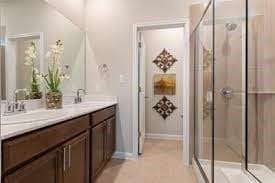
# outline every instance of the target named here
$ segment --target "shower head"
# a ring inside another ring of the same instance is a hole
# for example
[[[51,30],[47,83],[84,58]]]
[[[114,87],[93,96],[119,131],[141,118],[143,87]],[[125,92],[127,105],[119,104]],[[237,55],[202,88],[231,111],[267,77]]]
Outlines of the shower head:
[[[225,25],[228,31],[233,31],[237,28],[237,24],[233,23],[226,23],[226,25]]]
[[[231,55],[231,47],[229,37],[229,32],[236,30],[237,26],[237,24],[233,23],[229,23],[231,22],[225,24],[226,30],[226,36],[225,40],[223,44],[222,51],[223,56],[227,56],[226,57]]]

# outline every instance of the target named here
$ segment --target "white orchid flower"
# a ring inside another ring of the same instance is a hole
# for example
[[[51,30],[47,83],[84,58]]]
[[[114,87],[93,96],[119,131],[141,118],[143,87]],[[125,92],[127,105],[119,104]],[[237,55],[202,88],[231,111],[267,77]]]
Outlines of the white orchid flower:
[[[60,79],[62,82],[65,78],[63,74],[60,75]]]
[[[39,74],[37,74],[36,77],[37,77],[37,81],[40,83],[42,80],[43,79],[43,75]]]
[[[34,67],[34,72],[37,76],[39,74],[39,70],[38,69]]]
[[[37,58],[37,55],[34,53],[33,53],[28,56],[34,59]]]
[[[69,80],[70,78],[70,76],[65,74],[65,76],[64,74],[65,79]]]
[[[33,65],[33,61],[31,57],[27,56],[25,58],[25,63],[23,63],[27,66],[29,66]]]
[[[49,58],[48,67],[49,71],[48,74],[43,76],[43,77],[46,81],[47,87],[50,91],[59,91],[59,89],[61,82],[65,80],[70,78],[69,76],[63,73],[62,74],[62,70],[61,57],[64,51],[64,47],[62,42],[60,41],[62,40],[58,40],[54,45],[50,45],[49,48],[49,50],[46,55],[46,58]],[[49,78],[53,78],[50,82]]]
[[[52,56],[52,52],[48,51],[46,54],[46,58],[50,58]]]

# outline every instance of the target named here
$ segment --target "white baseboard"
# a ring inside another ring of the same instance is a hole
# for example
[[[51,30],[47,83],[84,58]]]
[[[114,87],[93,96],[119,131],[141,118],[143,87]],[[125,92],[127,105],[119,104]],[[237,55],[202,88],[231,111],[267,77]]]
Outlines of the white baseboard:
[[[133,160],[135,159],[133,155],[133,153],[121,152],[115,152],[112,158],[117,159]]]
[[[169,140],[183,140],[183,135],[177,135],[161,134],[156,134],[148,133],[147,135],[146,133],[146,138],[149,139],[154,139]]]

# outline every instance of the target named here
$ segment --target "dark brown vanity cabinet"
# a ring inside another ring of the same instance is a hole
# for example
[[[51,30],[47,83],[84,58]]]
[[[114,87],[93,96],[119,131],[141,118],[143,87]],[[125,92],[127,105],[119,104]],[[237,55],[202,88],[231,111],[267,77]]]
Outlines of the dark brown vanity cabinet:
[[[92,149],[91,153],[92,159],[91,163],[92,173],[91,171],[92,176],[92,180],[95,180],[97,176],[98,176],[105,165],[105,154],[104,156],[105,150],[105,139],[106,123],[104,122],[92,128],[92,138],[91,149]]]
[[[85,132],[66,143],[61,147],[59,147],[51,152],[49,152],[39,158],[6,176],[4,182],[7,183],[70,183],[89,183],[89,132]]]
[[[57,125],[39,130],[3,141],[2,170],[2,179],[4,183],[76,183],[74,182],[83,183],[89,183],[89,167],[90,145],[89,141],[90,117],[88,115],[67,121]]]
[[[115,150],[116,142],[116,128],[115,111],[115,107],[111,107],[97,112],[91,115],[92,122],[91,139],[91,150],[92,148],[91,155],[92,159],[91,160],[91,179],[93,183],[99,174],[100,174],[107,163],[111,158]]]
[[[106,159],[109,160],[112,158],[114,151],[115,153],[116,143],[116,121],[115,117],[113,117],[109,119],[106,122],[106,149],[105,156],[106,154]]]
[[[73,139],[65,144],[64,143],[63,150],[63,182],[66,183],[88,183],[89,181],[89,147],[90,149],[89,140],[89,132],[87,132]]]
[[[62,156],[61,149],[57,149],[50,152],[48,153],[34,161],[31,162],[19,169],[6,176],[5,175],[4,182],[7,183],[61,183],[61,174],[62,170],[61,161]]]
[[[115,149],[115,107],[111,107],[99,111],[45,128],[5,140],[2,143],[2,182],[7,183],[91,183],[100,174],[107,162],[112,156]]]

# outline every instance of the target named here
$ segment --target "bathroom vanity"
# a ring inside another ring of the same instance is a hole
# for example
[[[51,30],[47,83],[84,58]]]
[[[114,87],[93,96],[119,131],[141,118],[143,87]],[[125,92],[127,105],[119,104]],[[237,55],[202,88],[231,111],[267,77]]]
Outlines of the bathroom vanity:
[[[94,182],[96,178],[102,171],[107,163],[111,158],[115,150],[116,144],[116,107],[114,103],[110,103],[107,105],[102,105],[96,108],[89,106],[66,107],[59,112],[63,112],[62,118],[50,120],[29,124],[22,124],[21,131],[14,128],[20,128],[20,125],[12,127],[14,124],[5,126],[7,133],[2,136],[4,139],[2,142],[2,182],[7,183],[85,183]],[[28,125],[29,129],[28,131],[26,125]]]

